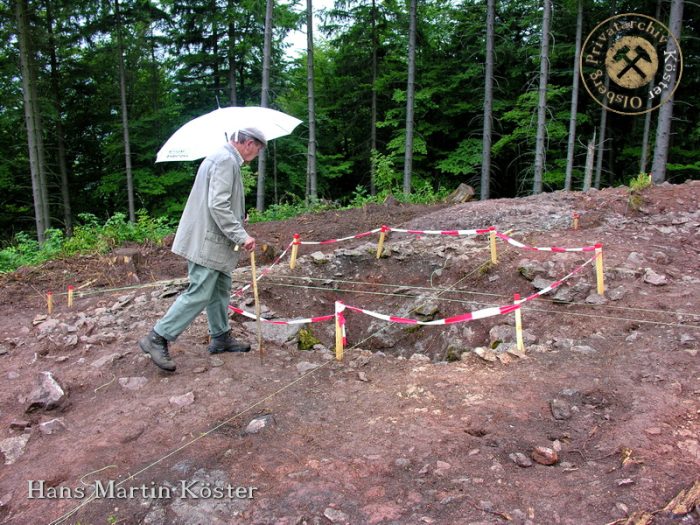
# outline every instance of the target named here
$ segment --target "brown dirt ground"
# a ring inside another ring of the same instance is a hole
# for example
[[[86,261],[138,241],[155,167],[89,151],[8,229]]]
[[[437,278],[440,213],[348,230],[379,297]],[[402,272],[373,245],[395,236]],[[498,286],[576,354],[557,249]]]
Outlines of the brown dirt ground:
[[[625,188],[438,206],[389,205],[303,216],[291,221],[250,225],[251,233],[272,248],[257,263],[264,266],[298,233],[307,240],[334,239],[386,225],[416,229],[467,229],[494,225],[533,246],[583,246],[601,242],[604,246],[607,291],[620,290],[623,298],[597,305],[578,300],[564,305],[543,297],[522,307],[525,329],[538,339],[525,356],[488,362],[468,351],[477,346],[489,346],[489,330],[498,324],[513,324],[512,315],[441,327],[391,327],[391,343],[379,338],[380,323],[353,312],[347,312],[348,347],[343,361],[323,359],[323,352],[264,342],[265,354],[226,355],[214,364],[206,353],[206,321],[200,318],[171,347],[179,369],[173,374],[162,373],[143,356],[136,343],[174,299],[137,302],[164,288],[154,282],[185,277],[185,263],[162,246],[138,246],[141,258],[134,267],[115,264],[108,255],[59,261],[2,277],[0,342],[8,352],[0,356],[0,441],[21,434],[10,423],[26,419],[30,437],[24,454],[12,465],[0,465],[0,522],[15,525],[54,522],[82,505],[62,523],[399,524],[532,524],[700,523],[698,508],[676,516],[662,510],[673,497],[700,479],[700,370],[697,356],[700,337],[699,181],[649,188],[640,209],[630,209]],[[487,241],[425,236],[406,244],[406,236],[391,234],[386,258],[336,256],[337,264],[314,265],[309,253],[357,247],[377,238],[302,248],[299,268],[292,273],[282,264],[260,282],[261,302],[283,319],[332,314],[334,300],[397,316],[416,300],[410,286],[428,295],[455,285],[437,299],[440,317],[507,303],[514,293],[531,294],[535,288],[517,272],[521,259],[537,260],[559,278],[589,258],[579,253],[523,252],[499,242],[499,265],[489,267]],[[136,497],[117,499],[27,499],[28,480],[45,480],[49,487],[71,487],[113,480],[127,487],[176,485],[201,469],[223,471],[234,486],[257,487],[253,499],[212,502]],[[54,317],[69,324],[107,310],[127,294],[135,298],[122,323],[103,328],[83,324],[78,335],[114,332],[114,340],[66,347],[39,335],[33,320],[46,312],[45,292],[56,292]],[[51,371],[68,392],[68,403],[55,411],[26,413],[20,397],[30,392],[40,371]],[[516,452],[527,456],[538,446],[561,448],[557,464],[520,467],[509,456]],[[243,432],[250,419],[271,413],[274,423],[256,435]],[[66,430],[48,436],[37,425],[54,417],[64,418]],[[324,346],[333,348],[332,323],[311,327]],[[139,391],[124,390],[116,379],[141,376],[149,381]],[[646,267],[666,276],[668,284],[656,287],[642,280]],[[559,398],[570,408],[570,417],[556,420],[549,404]],[[171,396],[193,392],[195,403],[179,408],[168,402]],[[589,268],[576,276],[574,283],[595,288],[595,275]],[[70,283],[80,289],[73,308],[68,308],[62,293]],[[235,333],[255,344],[256,334],[245,332],[239,316],[232,316]],[[89,364],[112,353],[119,354],[110,364],[96,369]],[[449,345],[466,352],[459,360],[446,362]],[[573,211],[581,213],[581,229],[570,228]],[[297,364],[314,363],[317,368],[300,374]],[[430,360],[408,359],[417,349]],[[252,311],[250,291],[244,300]]]

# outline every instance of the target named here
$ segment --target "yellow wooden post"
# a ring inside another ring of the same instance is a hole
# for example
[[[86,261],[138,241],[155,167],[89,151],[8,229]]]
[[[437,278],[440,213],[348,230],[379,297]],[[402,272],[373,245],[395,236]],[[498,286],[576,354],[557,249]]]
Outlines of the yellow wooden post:
[[[293,237],[292,250],[290,260],[290,269],[295,269],[297,256],[298,252],[298,248],[300,244],[300,235],[295,233]]]
[[[73,306],[74,292],[74,286],[70,284],[67,288],[68,292],[67,297],[68,297],[67,302],[68,300],[68,307],[72,307]]]
[[[53,308],[53,294],[50,290],[48,293],[47,291],[47,301],[48,315],[52,314]]]
[[[578,213],[574,212],[572,215],[573,223],[573,228],[574,230],[578,230],[579,228],[579,220],[580,216]]]
[[[498,261],[496,245],[496,230],[492,227],[489,232],[489,241],[491,256],[491,263],[495,265]]]
[[[382,224],[380,231],[380,236],[377,247],[376,258],[380,259],[383,251],[384,241],[385,241],[386,233],[390,229],[386,226]]]
[[[598,295],[604,295],[605,289],[604,279],[603,256],[602,244],[595,244],[596,262],[597,291]]]
[[[517,348],[521,352],[525,350],[523,337],[522,322],[521,308],[515,309],[516,342]],[[516,293],[514,295],[514,302],[518,302],[520,299],[520,294]]]
[[[251,250],[250,256],[252,279],[252,284],[254,295],[256,322],[260,360],[262,365],[264,352],[262,340],[261,310],[258,291],[255,252]]]
[[[335,307],[335,341],[336,359],[339,361],[343,359],[344,350],[343,339],[343,328],[341,324],[342,303],[336,300]]]

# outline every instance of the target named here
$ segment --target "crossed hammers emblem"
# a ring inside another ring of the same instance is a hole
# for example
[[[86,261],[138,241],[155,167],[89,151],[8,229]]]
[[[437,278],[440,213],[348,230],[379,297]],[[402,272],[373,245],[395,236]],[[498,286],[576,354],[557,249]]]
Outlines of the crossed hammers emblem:
[[[647,75],[637,64],[641,59],[650,64],[653,61],[644,48],[638,45],[633,49],[626,45],[618,50],[612,59],[618,62],[623,59],[627,64],[624,68],[617,73],[617,78],[620,79],[631,70],[633,70],[642,78],[646,79]],[[632,59],[629,55],[631,50],[634,54]]]

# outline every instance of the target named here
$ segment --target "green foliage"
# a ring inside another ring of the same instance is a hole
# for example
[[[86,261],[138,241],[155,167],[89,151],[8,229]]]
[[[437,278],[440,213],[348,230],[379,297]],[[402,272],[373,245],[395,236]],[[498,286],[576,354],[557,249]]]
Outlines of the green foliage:
[[[628,193],[629,191],[628,203],[628,207],[636,211],[640,209],[644,202],[643,192],[646,188],[651,187],[652,183],[651,176],[645,173],[640,173],[638,176],[630,180],[628,186],[629,186]]]
[[[448,154],[446,158],[437,163],[437,168],[443,172],[455,175],[475,175],[482,162],[483,146],[482,140],[469,138],[462,141],[455,150]]]
[[[639,192],[651,186],[652,184],[651,178],[649,174],[643,173],[639,173],[636,177],[630,180],[628,184],[630,193]]]
[[[377,198],[370,195],[367,189],[361,185],[357,185],[350,198],[348,208],[357,208],[373,202],[376,202]]]
[[[310,328],[301,328],[298,333],[298,346],[300,350],[311,350],[316,345],[322,342],[315,336]]]
[[[394,168],[394,157],[388,155],[384,155],[377,151],[372,151],[372,158],[376,169],[375,181],[375,185],[378,193],[384,196],[399,188],[402,183],[402,174]]]
[[[419,3],[413,174],[413,195],[404,197],[401,188],[405,142],[406,95],[407,3],[391,2],[338,2],[327,11],[314,49],[318,195],[350,206],[379,202],[391,193],[401,201],[426,202],[466,179],[471,183],[480,172],[483,123],[486,1],[425,0]],[[220,106],[259,104],[265,3],[257,0],[230,2],[204,0],[148,2],[125,0],[120,3],[125,65],[131,158],[136,204],[155,216],[179,217],[192,184],[196,163],[154,163],[156,152],[172,133],[189,120]],[[30,37],[33,41],[53,225],[63,218],[58,164],[59,128],[63,130],[68,186],[73,214],[91,213],[102,222],[127,208],[126,181],[114,2],[60,2],[49,5],[29,2]],[[491,194],[496,197],[529,192],[534,153],[541,14],[541,0],[498,2],[496,30]],[[5,240],[35,227],[16,32],[12,2],[0,3],[0,184],[0,235]],[[565,166],[577,1],[558,2],[553,15],[547,114],[545,188],[561,188]],[[276,205],[254,220],[278,220],[309,211],[305,205],[308,123],[301,124],[292,135],[275,140],[268,149],[265,201]],[[275,3],[270,106],[307,120],[307,56],[285,56],[283,39],[290,29],[302,27],[304,13],[294,4]],[[674,181],[700,177],[700,127],[695,109],[700,102],[700,75],[689,61],[674,97],[673,145],[667,166],[667,179]],[[604,171],[615,175],[613,185],[635,175],[641,150],[643,118],[608,114]],[[581,167],[585,140],[600,123],[600,107],[582,92],[578,109],[576,167]],[[687,12],[681,44],[685,56],[694,57],[700,53],[700,40],[689,36],[699,33],[700,16]],[[587,2],[585,31],[610,15],[610,6],[604,2]],[[652,12],[657,1],[618,0],[618,11]],[[243,170],[247,197],[254,196],[258,179],[254,167]],[[375,198],[368,195],[373,162],[378,167]],[[373,89],[376,96],[376,142],[371,131]],[[372,79],[372,51],[377,57],[377,77]],[[50,58],[55,52],[57,67],[53,72]]]
[[[320,202],[310,205],[305,204],[303,200],[291,203],[287,203],[273,204],[261,213],[256,208],[251,208],[248,213],[249,223],[276,221],[286,220],[300,215],[306,213],[313,213],[327,210],[332,208],[331,205]]]
[[[241,169],[241,174],[243,183],[244,191],[246,195],[251,195],[255,192],[257,185],[257,175],[251,168],[250,164],[244,164]]]
[[[117,213],[101,225],[97,217],[91,214],[79,214],[80,223],[74,227],[74,236],[66,238],[61,230],[55,229],[47,230],[45,242],[41,245],[28,233],[20,232],[15,235],[13,244],[0,251],[0,273],[13,271],[21,266],[37,266],[49,260],[78,254],[97,253],[104,253],[113,248],[127,242],[143,243],[147,241],[160,242],[164,237],[172,232],[173,228],[165,218],[150,218],[145,210],[140,210],[137,214],[137,222],[129,223],[123,213]]]

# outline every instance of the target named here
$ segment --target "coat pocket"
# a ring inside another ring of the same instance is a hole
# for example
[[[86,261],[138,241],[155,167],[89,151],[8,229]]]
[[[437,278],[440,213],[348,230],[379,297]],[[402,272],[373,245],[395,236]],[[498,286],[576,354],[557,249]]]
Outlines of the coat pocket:
[[[225,236],[215,232],[206,231],[200,254],[202,260],[218,265],[225,264],[232,262],[235,243]]]

